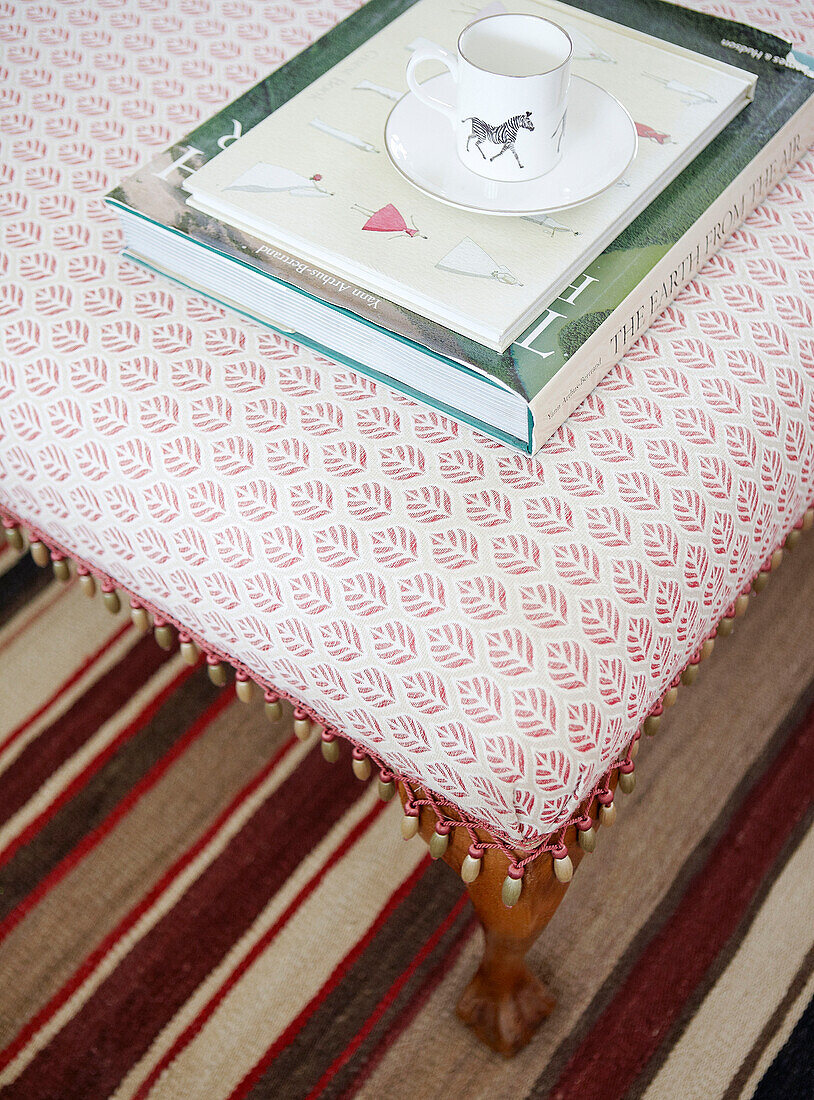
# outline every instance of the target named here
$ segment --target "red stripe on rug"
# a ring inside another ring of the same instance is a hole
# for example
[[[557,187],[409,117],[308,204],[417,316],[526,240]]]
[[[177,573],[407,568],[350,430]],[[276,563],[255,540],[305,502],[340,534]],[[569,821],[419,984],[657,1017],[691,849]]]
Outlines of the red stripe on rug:
[[[468,895],[464,892],[442,922],[436,928],[407,967],[392,984],[373,1012],[351,1042],[335,1060],[308,1095],[305,1100],[315,1100],[339,1071],[349,1060],[393,1002],[414,972],[420,967],[447,930],[454,922],[468,901]]]
[[[344,768],[327,768],[320,753],[310,753],[254,813],[224,849],[145,936],[137,941],[85,1004],[70,1019],[3,1093],[10,1100],[51,1100],[54,1096],[104,1100],[114,1091],[129,1069],[143,1056],[162,1029],[245,932],[315,844],[327,833],[364,791],[363,785],[349,781]],[[303,827],[302,816],[307,805],[308,828]],[[93,1060],[83,1056],[88,1049],[94,1050]]]
[[[124,743],[136,734],[143,725],[147,724],[164,703],[193,672],[193,668],[185,666],[115,738],[98,753],[69,783],[40,814],[35,817],[0,853],[0,867],[6,864],[20,848],[30,840],[87,782],[116,752]],[[83,701],[91,693],[86,693],[79,702]],[[40,738],[33,744],[39,744]],[[102,683],[103,677],[96,686]],[[97,725],[94,719],[93,728]]]
[[[244,787],[201,835],[171,866],[154,885],[85,959],[65,984],[27,1024],[9,1045],[0,1054],[0,1071],[4,1069],[70,998],[106,956],[200,853],[229,819],[273,771],[297,742],[291,737],[255,777]],[[57,868],[62,878],[107,835],[112,831],[116,824],[161,777],[186,749],[194,743],[233,700],[234,692],[225,690],[160,762],[102,824]]]
[[[393,913],[413,889],[430,864],[431,860],[428,852],[408,877],[389,898],[380,912],[365,934],[341,960],[320,989],[233,1090],[226,1100],[242,1100],[260,1079],[281,1052],[287,1046],[309,1018],[320,1006],[366,949]]]
[[[92,851],[160,780],[233,700],[234,690],[225,689],[215,701],[161,759],[130,791],[111,813],[74,848],[0,924],[0,943],[4,940],[17,924],[69,873]],[[0,1055],[0,1069],[3,1063]]]
[[[28,618],[18,624],[14,629],[0,644],[0,654],[6,649],[38,620],[58,603],[74,586],[77,578],[73,577],[70,581],[64,584],[60,584],[51,595],[49,599],[45,600]]]
[[[159,1077],[181,1052],[199,1033],[231,990],[269,946],[322,881],[335,862],[349,852],[386,808],[386,803],[379,801],[327,858],[318,870],[299,892],[279,918],[252,948],[161,1058],[133,1096],[133,1100],[144,1100]]]
[[[0,753],[4,752],[13,743],[72,687],[122,638],[124,634],[133,629],[131,621],[127,621],[115,634],[106,641],[79,666],[36,711],[10,733],[0,744]]]
[[[672,916],[648,945],[615,996],[570,1059],[550,1095],[558,1100],[621,1100],[658,1049],[717,956],[738,927],[762,881],[782,851],[784,843],[811,804],[814,793],[814,710],[810,711],[783,749],[750,789],[725,832],[720,837],[705,864],[691,882]]]
[[[44,783],[105,723],[111,719],[170,657],[155,644],[151,636],[139,641],[118,663],[99,678],[67,711],[41,732],[35,741],[28,745],[0,777],[0,824],[5,823],[32,798]]]

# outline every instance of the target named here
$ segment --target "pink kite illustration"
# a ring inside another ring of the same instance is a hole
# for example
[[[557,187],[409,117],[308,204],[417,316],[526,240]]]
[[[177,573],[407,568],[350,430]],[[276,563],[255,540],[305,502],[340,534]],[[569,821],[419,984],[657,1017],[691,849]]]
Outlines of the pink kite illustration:
[[[418,236],[423,239],[427,239],[426,235],[420,233],[411,217],[412,227],[408,226],[403,216],[393,204],[388,204],[374,212],[355,204],[352,208],[359,211],[367,216],[367,220],[361,228],[366,231],[388,233],[398,235],[402,233],[411,238]]]
[[[661,145],[670,143],[674,143],[669,134],[659,132],[648,125],[637,122],[635,124],[636,131],[639,137],[650,139]]]

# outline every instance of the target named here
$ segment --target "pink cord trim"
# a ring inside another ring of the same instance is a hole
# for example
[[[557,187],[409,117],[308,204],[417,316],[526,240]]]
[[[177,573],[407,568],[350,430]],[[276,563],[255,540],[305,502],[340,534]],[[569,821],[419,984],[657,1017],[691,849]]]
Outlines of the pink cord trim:
[[[131,606],[146,608],[153,616],[155,626],[171,624],[178,632],[179,641],[193,641],[205,656],[208,665],[226,664],[233,668],[237,679],[254,681],[263,690],[266,703],[278,702],[284,698],[292,704],[294,719],[308,718],[322,728],[322,739],[329,743],[338,737],[352,744],[354,759],[371,759],[379,769],[382,782],[398,781],[407,793],[403,812],[408,816],[418,816],[422,807],[430,807],[437,817],[436,832],[447,836],[453,827],[466,829],[470,839],[469,854],[479,859],[488,849],[503,852],[509,863],[507,874],[512,879],[522,878],[527,865],[546,853],[557,859],[568,853],[564,835],[571,826],[583,832],[595,824],[590,809],[595,799],[599,805],[608,806],[614,802],[614,794],[609,785],[614,772],[631,772],[635,769],[630,754],[631,746],[641,737],[641,729],[636,730],[626,752],[604,774],[577,811],[568,820],[530,849],[520,848],[507,834],[466,814],[456,804],[441,796],[422,791],[423,797],[418,797],[415,790],[422,786],[417,779],[395,773],[372,751],[344,732],[336,730],[310,706],[295,698],[286,691],[269,685],[243,663],[206,643],[170,615],[111,579],[109,575],[76,556],[74,552],[42,533],[3,504],[0,508],[0,523],[4,528],[25,527],[29,533],[29,542],[42,542],[48,549],[52,560],[73,559],[79,575],[91,575],[98,579],[102,593],[119,590],[130,599]],[[680,686],[683,670],[700,662],[704,643],[718,634],[717,623],[663,690],[646,717],[662,715],[664,708],[662,699],[668,689]],[[782,548],[791,530],[801,530],[805,519],[801,516],[764,561],[758,572],[770,572],[773,554]],[[740,595],[750,595],[753,585],[751,579],[744,582]],[[735,601],[722,614],[722,619],[735,616]],[[477,829],[487,832],[492,840],[486,843],[477,837]],[[458,817],[449,816],[442,811],[452,809]],[[814,506],[813,500],[806,506],[805,513]]]

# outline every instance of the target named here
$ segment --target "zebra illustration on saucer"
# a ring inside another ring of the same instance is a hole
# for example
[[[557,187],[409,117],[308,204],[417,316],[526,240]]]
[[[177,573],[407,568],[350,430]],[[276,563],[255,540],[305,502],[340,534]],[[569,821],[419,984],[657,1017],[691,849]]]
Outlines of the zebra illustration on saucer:
[[[519,131],[523,129],[534,132],[534,127],[530,110],[524,113],[513,116],[501,124],[494,126],[475,116],[470,116],[460,121],[471,123],[471,132],[466,139],[466,152],[470,150],[470,143],[475,139],[475,146],[481,154],[484,160],[488,159],[493,161],[507,151],[511,151],[521,169],[524,167],[515,148],[515,144]],[[487,158],[481,146],[485,140],[497,145],[502,145],[501,149],[491,157]]]

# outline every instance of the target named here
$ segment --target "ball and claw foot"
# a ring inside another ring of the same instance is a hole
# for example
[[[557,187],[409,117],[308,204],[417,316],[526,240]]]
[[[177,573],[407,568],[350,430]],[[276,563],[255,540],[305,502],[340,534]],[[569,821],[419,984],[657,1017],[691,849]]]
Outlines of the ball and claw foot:
[[[477,971],[459,1000],[456,1011],[459,1018],[470,1027],[481,1041],[497,1052],[508,1058],[512,1057],[530,1041],[540,1023],[552,1013],[556,1002],[539,979],[523,966],[516,972],[510,985],[502,984],[498,988],[481,969]]]

